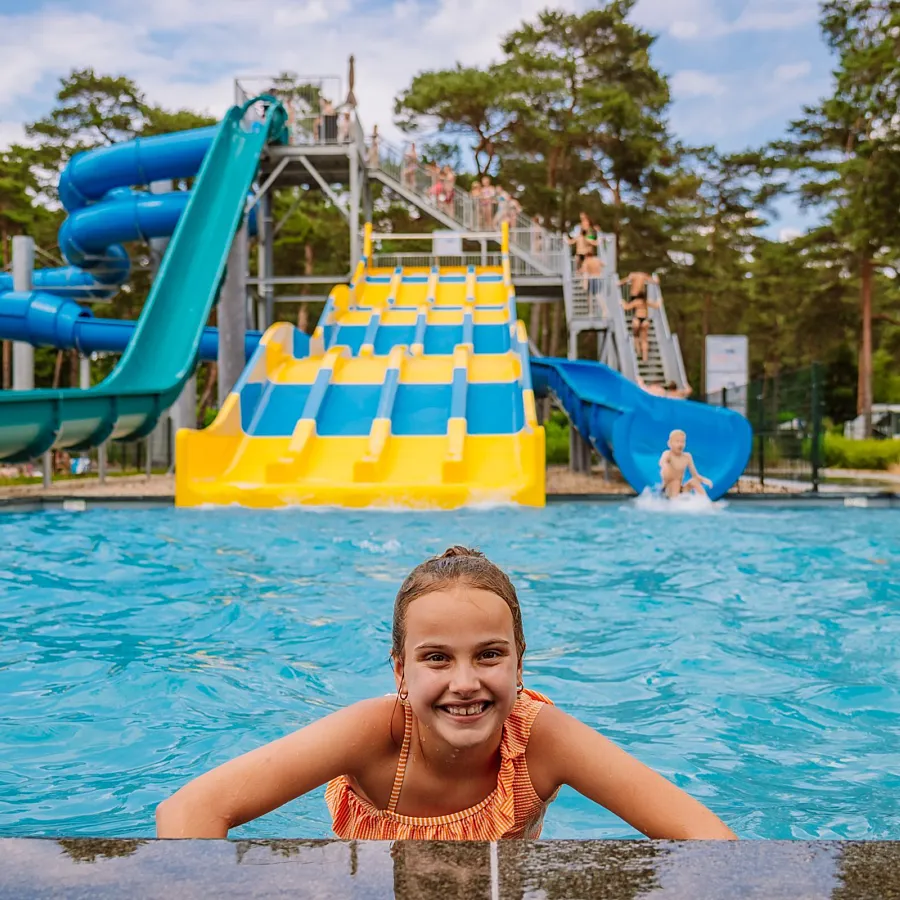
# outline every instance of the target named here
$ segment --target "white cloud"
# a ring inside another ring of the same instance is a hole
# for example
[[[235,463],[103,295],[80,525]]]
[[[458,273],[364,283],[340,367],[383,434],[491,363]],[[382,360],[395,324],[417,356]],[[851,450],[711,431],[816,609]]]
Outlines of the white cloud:
[[[149,100],[173,108],[191,108],[221,115],[233,101],[233,77],[247,73],[274,75],[282,71],[298,71],[302,75],[335,75],[346,92],[347,57],[356,55],[356,93],[361,117],[368,131],[376,123],[387,138],[399,136],[392,126],[393,99],[420,70],[463,64],[485,64],[498,55],[500,37],[547,6],[546,0],[494,0],[486,17],[482,0],[395,0],[390,7],[374,7],[363,0],[182,0],[145,0],[134,4],[111,0],[85,0],[82,12],[64,12],[60,6],[42,7],[28,14],[0,15],[0,117],[14,126],[13,116],[39,115],[52,105],[52,86],[74,68],[92,66],[97,72],[129,75],[144,90]],[[575,10],[584,8],[590,0],[557,0],[553,6]]]
[[[778,241],[786,243],[792,241],[801,236],[804,232],[800,229],[792,227],[787,227],[779,230],[778,235]]]
[[[735,18],[727,18],[721,0],[639,0],[634,15],[635,21],[654,32],[665,32],[679,40],[706,40],[743,32],[768,32],[793,30],[816,20],[818,13],[818,0],[746,0],[740,14]]]
[[[700,32],[700,26],[695,22],[678,20],[672,23],[669,28],[669,33],[677,39],[691,39],[697,37]]]
[[[808,60],[795,63],[790,63],[779,65],[774,72],[774,80],[780,82],[791,82],[805,77],[810,74],[812,66]]]
[[[0,148],[6,148],[13,144],[21,144],[25,142],[25,134],[23,125],[20,123],[0,122]]]
[[[720,96],[726,91],[721,77],[696,70],[683,70],[675,73],[670,80],[672,91],[675,97],[680,99],[684,98],[711,97]]]
[[[735,149],[735,136],[740,136],[738,146],[766,139],[752,136],[776,123],[779,131],[786,122],[800,116],[803,105],[813,102],[828,90],[828,73],[813,73],[809,62],[787,63],[771,68],[763,61],[750,68],[735,69],[720,75],[709,75],[710,84],[702,77],[705,73],[678,73],[672,78],[673,92],[677,101],[672,108],[671,123],[676,133],[690,136],[695,141],[716,143],[726,149]]]

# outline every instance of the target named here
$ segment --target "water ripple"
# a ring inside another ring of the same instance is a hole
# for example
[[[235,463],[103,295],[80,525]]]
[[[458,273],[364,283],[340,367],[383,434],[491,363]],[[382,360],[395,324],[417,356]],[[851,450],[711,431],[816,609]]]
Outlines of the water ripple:
[[[509,571],[520,590],[529,649],[525,667],[527,682],[713,807],[744,837],[900,839],[900,753],[900,589],[896,584],[900,546],[896,513],[858,510],[773,511],[730,508],[713,516],[668,516],[637,508],[555,505],[543,511],[508,508],[441,514],[297,510],[275,515],[248,511],[104,510],[0,516],[0,835],[150,836],[155,805],[192,776],[354,700],[392,690],[388,653],[393,595],[406,572],[423,558],[453,543],[477,544]],[[547,818],[547,837],[619,837],[633,835],[628,826],[566,789]],[[238,831],[241,836],[327,836],[329,823],[320,790]]]

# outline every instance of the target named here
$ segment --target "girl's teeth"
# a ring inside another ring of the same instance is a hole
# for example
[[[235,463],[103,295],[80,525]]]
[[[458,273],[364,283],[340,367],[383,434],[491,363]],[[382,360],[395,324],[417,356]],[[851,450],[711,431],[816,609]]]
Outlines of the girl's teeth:
[[[468,716],[480,714],[485,709],[485,703],[473,704],[475,705],[452,707],[448,705],[447,709],[452,715],[459,716]]]

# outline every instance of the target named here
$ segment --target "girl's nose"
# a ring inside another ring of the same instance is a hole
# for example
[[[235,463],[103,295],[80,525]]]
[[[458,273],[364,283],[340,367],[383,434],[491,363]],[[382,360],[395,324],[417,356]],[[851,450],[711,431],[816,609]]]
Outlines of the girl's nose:
[[[475,694],[481,685],[475,669],[470,665],[462,664],[454,667],[451,677],[449,687],[452,692],[462,695]]]

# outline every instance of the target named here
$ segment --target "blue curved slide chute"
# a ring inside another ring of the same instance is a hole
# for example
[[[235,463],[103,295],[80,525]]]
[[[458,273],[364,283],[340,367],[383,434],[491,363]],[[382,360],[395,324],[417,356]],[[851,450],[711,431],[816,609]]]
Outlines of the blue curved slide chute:
[[[574,425],[599,453],[617,465],[626,481],[639,493],[660,484],[659,461],[672,430],[681,429],[687,434],[687,449],[693,456],[698,471],[713,481],[709,494],[712,499],[719,499],[734,485],[746,467],[752,448],[752,429],[747,419],[733,411],[686,400],[661,398],[650,394],[607,366],[598,362],[531,357],[533,389],[538,396],[554,395]]]
[[[198,359],[207,321],[219,290],[233,238],[241,224],[245,202],[267,142],[284,140],[286,112],[269,97],[263,122],[248,125],[244,120],[249,105],[233,107],[217,127],[116,145],[74,158],[60,180],[60,197],[73,213],[61,229],[60,244],[68,261],[91,275],[99,290],[113,291],[128,274],[127,253],[109,241],[165,235],[174,226],[173,236],[131,339],[116,369],[104,382],[88,390],[13,391],[0,393],[0,459],[27,460],[54,446],[79,449],[97,445],[108,439],[134,439],[150,433],[162,412],[175,401]],[[0,309],[16,307],[31,322],[74,331],[85,311],[63,296],[10,293],[0,296]],[[192,175],[200,169],[191,195],[151,195],[122,190],[123,186]],[[130,209],[127,218],[136,230],[123,232],[125,222],[116,220],[117,210]]]

